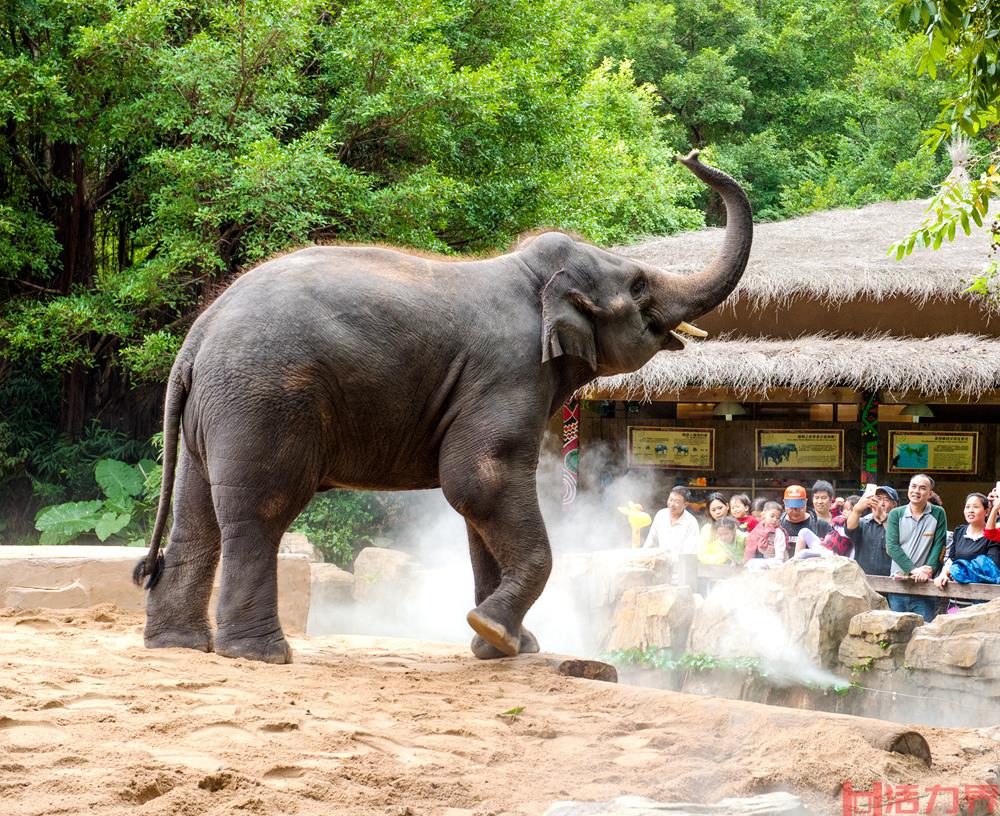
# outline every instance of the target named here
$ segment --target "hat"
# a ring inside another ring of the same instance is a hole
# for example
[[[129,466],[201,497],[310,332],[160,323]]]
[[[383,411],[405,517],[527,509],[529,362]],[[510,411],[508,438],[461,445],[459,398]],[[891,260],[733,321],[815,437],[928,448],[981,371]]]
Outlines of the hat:
[[[878,486],[875,492],[876,494],[883,493],[891,499],[894,503],[898,504],[899,500],[897,491],[892,486]]]
[[[806,505],[807,493],[804,487],[800,485],[791,485],[784,490],[784,504],[786,508],[804,508]]]

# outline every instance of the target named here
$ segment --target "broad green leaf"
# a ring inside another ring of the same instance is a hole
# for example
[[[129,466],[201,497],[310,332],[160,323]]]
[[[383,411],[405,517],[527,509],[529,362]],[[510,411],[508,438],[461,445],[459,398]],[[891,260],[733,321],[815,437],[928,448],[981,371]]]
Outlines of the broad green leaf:
[[[72,502],[43,508],[36,516],[35,527],[43,533],[40,540],[42,544],[64,544],[74,539],[83,533],[92,530],[99,519],[103,502],[96,500],[81,502]]]
[[[123,530],[131,521],[131,514],[119,514],[112,512],[106,512],[101,517],[95,526],[95,531],[98,537],[102,542],[107,540],[110,536]]]
[[[142,491],[144,479],[141,473],[137,468],[117,460],[103,459],[95,466],[95,478],[105,494],[109,499],[126,497],[135,497]]]

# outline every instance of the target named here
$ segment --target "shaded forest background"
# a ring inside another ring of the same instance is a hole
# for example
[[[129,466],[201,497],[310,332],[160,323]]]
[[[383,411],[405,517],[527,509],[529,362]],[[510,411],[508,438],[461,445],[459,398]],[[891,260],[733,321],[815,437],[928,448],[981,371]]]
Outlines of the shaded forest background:
[[[541,225],[567,228],[603,245],[700,227],[720,209],[671,157],[694,146],[746,185],[758,220],[777,220],[824,208],[929,196],[950,168],[944,152],[921,151],[922,134],[934,121],[949,83],[914,75],[922,44],[882,15],[884,0],[676,0],[670,3],[591,0],[282,0],[5,0],[0,27],[0,526],[0,541],[34,540],[34,514],[41,505],[100,497],[94,463],[107,458],[134,463],[157,455],[150,439],[159,427],[163,381],[185,332],[202,304],[230,277],[265,256],[314,241],[378,241],[449,253],[489,252],[507,247],[518,232]],[[373,501],[345,494],[312,511],[317,526],[346,511],[370,524],[381,512]]]

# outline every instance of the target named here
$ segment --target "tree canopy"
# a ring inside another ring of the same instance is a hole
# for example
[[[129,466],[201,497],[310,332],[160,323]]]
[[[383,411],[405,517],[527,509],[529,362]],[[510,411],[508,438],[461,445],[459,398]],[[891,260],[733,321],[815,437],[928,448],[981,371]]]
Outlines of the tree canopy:
[[[137,461],[152,452],[145,440],[157,426],[161,384],[184,333],[201,305],[232,275],[273,253],[317,241],[378,241],[453,254],[503,249],[519,231],[544,225],[566,228],[604,245],[697,227],[720,216],[718,204],[671,157],[694,146],[746,184],[759,219],[782,218],[822,208],[928,195],[948,170],[947,156],[920,150],[921,134],[934,124],[940,96],[963,98],[953,76],[925,82],[912,74],[924,37],[899,31],[874,0],[722,0],[617,0],[280,0],[7,0],[0,21],[0,435],[0,488],[25,519],[41,500],[98,498],[93,465],[104,457]]]

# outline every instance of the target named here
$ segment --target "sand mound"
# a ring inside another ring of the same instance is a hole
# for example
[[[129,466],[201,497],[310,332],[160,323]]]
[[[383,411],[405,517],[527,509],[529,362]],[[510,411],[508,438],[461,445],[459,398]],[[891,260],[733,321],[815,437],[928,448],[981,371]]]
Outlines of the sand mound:
[[[897,783],[957,785],[980,782],[996,762],[996,742],[975,731],[924,729],[935,760],[931,770],[915,758],[876,750],[859,735],[858,720],[562,677],[539,655],[484,664],[457,645],[380,638],[330,637],[292,640],[296,663],[274,666],[183,650],[145,650],[141,643],[142,616],[106,606],[82,612],[0,612],[0,799],[5,816],[69,814],[194,816],[204,814],[412,814],[416,816],[540,814],[558,799],[602,800],[630,793],[662,801],[708,801],[775,790],[796,792],[819,814],[840,812],[840,784],[847,778],[859,789],[883,777]]]

